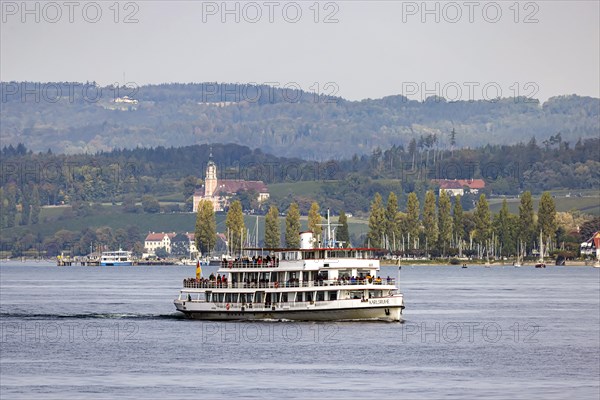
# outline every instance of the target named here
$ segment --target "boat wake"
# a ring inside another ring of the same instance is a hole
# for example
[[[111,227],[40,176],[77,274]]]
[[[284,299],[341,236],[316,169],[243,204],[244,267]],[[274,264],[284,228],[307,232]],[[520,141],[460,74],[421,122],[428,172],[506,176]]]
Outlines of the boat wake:
[[[184,319],[183,315],[179,313],[163,314],[143,314],[121,313],[98,313],[76,314],[43,314],[21,313],[0,313],[0,320],[59,320],[72,319],[93,320],[97,319],[106,320],[179,320]]]

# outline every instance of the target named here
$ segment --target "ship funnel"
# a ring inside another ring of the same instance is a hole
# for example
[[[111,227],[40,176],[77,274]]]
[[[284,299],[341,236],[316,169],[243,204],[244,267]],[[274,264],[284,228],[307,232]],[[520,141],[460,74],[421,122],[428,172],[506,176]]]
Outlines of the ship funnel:
[[[309,249],[313,248],[313,242],[314,244],[313,237],[313,232],[311,231],[307,231],[305,232],[301,232],[300,235],[300,248],[303,249]]]

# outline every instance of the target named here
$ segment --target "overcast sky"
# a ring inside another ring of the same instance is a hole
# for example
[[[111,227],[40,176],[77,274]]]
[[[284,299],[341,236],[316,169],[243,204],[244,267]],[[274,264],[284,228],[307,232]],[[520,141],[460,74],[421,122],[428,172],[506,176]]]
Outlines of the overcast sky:
[[[228,2],[225,11],[222,2],[186,1],[151,1],[121,2],[118,8],[110,1],[63,3],[31,2],[23,9],[21,1],[2,1],[0,80],[5,81],[96,81],[102,84],[133,82],[137,84],[176,82],[275,82],[279,85],[329,93],[355,100],[403,94],[419,100],[433,93],[457,100],[500,96],[511,97],[517,93],[545,100],[551,96],[573,94],[600,97],[600,16],[599,1],[577,1],[491,2],[428,2],[425,10],[422,2],[390,1],[316,1]]]

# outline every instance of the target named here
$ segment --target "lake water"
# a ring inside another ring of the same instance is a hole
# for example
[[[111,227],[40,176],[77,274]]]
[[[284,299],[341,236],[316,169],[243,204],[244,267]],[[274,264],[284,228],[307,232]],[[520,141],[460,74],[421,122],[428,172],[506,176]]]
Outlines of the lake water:
[[[56,267],[17,263],[0,265],[0,399],[8,399],[219,398],[407,398],[464,399],[468,398],[517,399],[596,399],[600,398],[600,269],[585,267],[550,267],[545,269],[502,267],[402,267],[401,284],[406,306],[404,323],[348,322],[327,323],[267,322],[209,322],[185,320],[175,311],[172,303],[184,278],[194,276],[194,267]],[[382,267],[382,276],[396,276],[396,268]],[[205,275],[217,269],[204,268]]]

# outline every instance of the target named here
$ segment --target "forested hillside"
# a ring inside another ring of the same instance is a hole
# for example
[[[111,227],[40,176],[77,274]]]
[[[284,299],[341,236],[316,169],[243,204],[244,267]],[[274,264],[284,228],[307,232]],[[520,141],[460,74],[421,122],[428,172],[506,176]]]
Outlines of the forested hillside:
[[[315,199],[326,207],[354,212],[367,211],[373,193],[394,191],[399,195],[413,191],[422,197],[428,188],[436,188],[434,179],[485,179],[487,195],[516,195],[526,189],[538,194],[544,190],[569,189],[597,189],[600,181],[599,138],[579,140],[574,144],[564,141],[559,134],[539,142],[534,139],[513,145],[490,145],[474,149],[436,150],[431,136],[410,141],[408,148],[394,146],[386,150],[376,149],[370,154],[337,161],[331,160],[318,163],[295,158],[279,157],[243,146],[232,144],[197,145],[179,148],[143,148],[86,154],[67,155],[48,152],[33,153],[22,144],[5,146],[1,151],[0,200],[4,206],[1,213],[5,227],[5,218],[24,206],[39,205],[85,204],[105,202],[141,201],[144,196],[167,198],[172,202],[187,203],[185,210],[191,209],[191,194],[200,186],[211,151],[218,168],[218,179],[261,180],[268,184],[281,184],[273,191],[271,201],[284,208],[293,200],[299,203],[302,210]],[[245,208],[256,208],[245,195]]]
[[[369,154],[378,148],[408,147],[412,138],[430,137],[429,148],[438,150],[499,144],[514,144],[532,136],[540,140],[560,133],[563,141],[573,144],[580,138],[597,137],[600,133],[599,99],[575,96],[554,97],[542,104],[535,100],[523,98],[506,98],[495,101],[467,101],[447,102],[443,98],[432,97],[421,103],[399,95],[372,100],[348,101],[337,97],[263,86],[206,83],[149,85],[140,87],[98,87],[91,83],[61,83],[5,82],[0,85],[2,101],[0,134],[4,144],[27,143],[27,147],[37,152],[50,149],[56,153],[93,153],[121,148],[183,146],[206,143],[237,143],[280,156],[317,160],[339,159]]]

